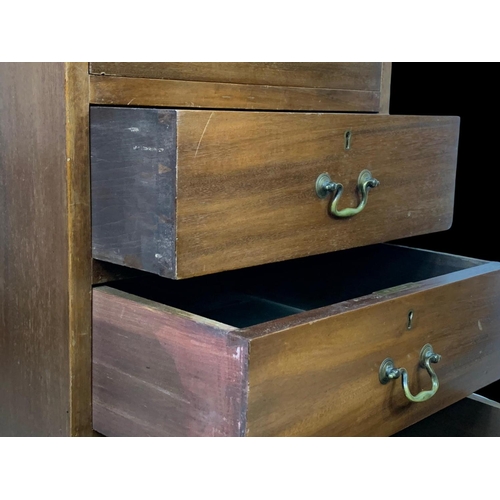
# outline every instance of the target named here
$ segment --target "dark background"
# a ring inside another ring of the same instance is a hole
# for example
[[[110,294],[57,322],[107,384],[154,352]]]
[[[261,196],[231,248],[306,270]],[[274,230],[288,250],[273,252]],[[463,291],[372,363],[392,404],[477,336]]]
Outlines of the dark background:
[[[496,121],[498,105],[492,91],[498,78],[495,70],[500,69],[499,64],[461,63],[393,63],[390,110],[390,114],[451,115],[461,117],[460,128],[454,220],[451,229],[447,231],[403,240],[406,244],[500,262],[500,251],[497,236],[500,196],[500,178],[497,173],[500,168],[496,147],[500,142]]]
[[[498,79],[496,72],[500,68],[500,64],[464,63],[393,63],[392,72],[390,114],[443,115],[452,115],[461,117],[455,199],[454,222],[449,231],[399,240],[402,244],[490,260],[500,261],[500,245],[497,237],[500,197],[500,178],[497,173],[500,168],[500,164],[496,147],[500,145],[500,139],[496,122],[499,106],[493,90]],[[478,392],[500,402],[500,381]]]

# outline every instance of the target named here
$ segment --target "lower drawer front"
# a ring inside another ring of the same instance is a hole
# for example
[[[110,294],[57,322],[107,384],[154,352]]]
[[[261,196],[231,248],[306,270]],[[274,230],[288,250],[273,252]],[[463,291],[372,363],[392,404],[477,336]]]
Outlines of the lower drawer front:
[[[122,290],[104,287],[94,289],[94,428],[105,435],[287,435],[294,436],[391,435],[500,378],[500,265],[399,247],[383,246],[359,250],[351,259],[346,252],[230,273],[215,279],[198,278],[189,282],[154,281],[122,283]],[[440,383],[436,393],[425,402],[410,402],[403,392],[401,378],[382,384],[378,376],[381,363],[390,356],[396,368],[406,368],[412,395],[431,389],[431,376],[419,364],[420,351],[427,343],[443,358],[432,366]],[[173,300],[182,310],[159,303]],[[324,268],[329,263],[334,271],[325,277]],[[143,297],[129,293],[133,289]]]

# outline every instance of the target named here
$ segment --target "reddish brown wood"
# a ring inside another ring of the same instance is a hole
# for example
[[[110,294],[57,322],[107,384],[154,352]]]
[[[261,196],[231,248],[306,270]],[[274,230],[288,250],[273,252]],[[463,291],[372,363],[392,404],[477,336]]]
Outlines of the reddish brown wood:
[[[0,434],[14,436],[49,436],[87,435],[91,433],[91,383],[90,322],[91,318],[89,170],[88,151],[88,72],[85,64],[77,63],[3,63],[0,69]]]
[[[96,258],[173,278],[184,278],[392,240],[399,238],[448,229],[452,221],[459,118],[346,114],[195,111],[96,107],[92,112],[93,251]],[[345,187],[339,208],[358,205],[357,180],[360,172],[368,167],[381,184],[370,192],[368,203],[363,212],[350,219],[332,219],[327,210],[330,199],[319,199],[315,192],[316,178],[325,171]],[[345,150],[345,133],[351,131],[351,148]]]
[[[177,167],[177,277],[181,278],[322,253],[448,229],[452,222],[459,122],[457,117],[429,117],[333,114],[195,112],[179,111]],[[330,197],[320,200],[315,193],[315,181],[321,173],[328,172],[334,181],[345,185],[340,207],[358,206],[357,181],[360,172],[367,167],[380,182],[380,186],[370,192],[368,203],[364,211],[349,219],[334,219],[327,212]],[[345,149],[345,130],[351,130],[351,148]]]
[[[390,435],[467,396],[479,388],[500,377],[500,312],[497,306],[500,300],[500,264],[495,263],[476,267],[410,285],[406,289],[380,294],[299,315],[295,321],[278,320],[281,328],[247,329],[250,340],[247,435],[385,436]],[[418,367],[420,349],[427,343],[431,343],[435,351],[444,357],[435,367],[441,386],[432,399],[424,403],[410,403],[405,397],[399,379],[384,386],[378,381],[378,370],[385,357],[392,357],[398,367],[404,366],[409,372],[411,390],[415,394],[430,387],[429,375]],[[406,329],[409,310],[414,311],[413,328]]]
[[[173,62],[95,62],[90,64],[90,70],[91,74],[147,78],[158,78],[162,79],[244,84],[270,86],[326,88],[331,89],[369,90],[376,91],[380,89],[382,63],[378,62],[363,63],[341,62],[290,62],[286,63],[280,62],[227,62],[223,63],[217,62],[200,63],[188,62],[177,63]]]
[[[254,309],[254,322],[240,330],[220,323],[230,308],[247,308],[239,289],[255,296],[258,292],[257,281],[239,282],[244,271],[222,275],[215,283],[209,277],[189,280],[195,288],[199,285],[207,300],[202,304],[183,287],[186,282],[170,282],[174,288],[158,292],[184,300],[187,309],[205,309],[206,318],[108,288],[95,289],[94,367],[96,431],[112,435],[285,435],[289,436],[390,435],[461,399],[500,376],[500,310],[500,263],[489,263],[389,246],[380,246],[389,259],[355,259],[351,264],[352,284],[344,281],[350,270],[336,266],[320,266],[322,271],[330,269],[335,279],[325,284],[325,274],[306,264],[312,261],[322,262],[323,258],[304,259],[297,283],[290,272],[273,272],[267,276],[269,286],[259,289],[264,301],[274,304],[279,319],[259,319],[259,309]],[[427,342],[444,358],[435,367],[441,385],[435,397],[422,404],[410,403],[405,397],[399,380],[383,385],[379,383],[378,370],[385,357],[392,357],[397,366],[408,369],[413,394],[430,387],[429,375],[418,367],[419,352]],[[397,276],[395,268],[403,264],[397,253],[408,263],[395,286],[296,314],[292,310],[280,318],[282,305],[306,308],[314,304],[317,287],[321,295],[343,296],[335,287],[358,289],[357,280],[364,277],[372,291],[385,269]],[[212,408],[209,419],[197,410],[208,407]],[[413,311],[412,327],[408,329],[408,311]],[[266,272],[255,268],[256,281]],[[311,287],[301,279],[308,274]],[[186,390],[194,383],[199,390]]]
[[[94,428],[99,432],[109,436],[125,435],[134,436],[238,436],[244,431],[246,382],[245,370],[246,346],[230,333],[233,328],[148,301],[140,300],[122,292],[103,287],[94,290],[93,358],[94,416]]]
[[[371,112],[378,112],[380,108],[380,91],[370,91],[315,88],[268,86],[209,82],[187,81],[99,76],[91,76],[90,100],[93,104],[108,105],[167,107],[260,110]]]

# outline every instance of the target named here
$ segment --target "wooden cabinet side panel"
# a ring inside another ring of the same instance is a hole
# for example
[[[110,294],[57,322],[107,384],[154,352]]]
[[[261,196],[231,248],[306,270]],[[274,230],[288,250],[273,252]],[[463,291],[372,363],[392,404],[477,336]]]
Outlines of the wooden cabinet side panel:
[[[230,337],[231,327],[175,310],[104,287],[93,290],[93,397],[94,429],[107,436],[238,436],[244,432],[246,399],[246,343]]]
[[[66,181],[65,90],[65,67],[63,63],[52,64],[38,63],[5,63],[0,66],[0,336],[0,435],[9,436],[66,435],[70,434],[69,415],[70,410],[68,248]]]
[[[489,264],[473,269],[457,272],[447,277],[433,278],[422,290],[417,284],[414,293],[400,291],[387,300],[384,295],[367,297],[360,308],[333,316],[307,322],[280,332],[264,335],[251,341],[249,349],[249,379],[247,435],[302,435],[353,436],[390,435],[461,399],[500,377],[500,309],[500,272],[498,264]],[[410,388],[413,394],[430,388],[430,376],[418,366],[420,349],[428,342],[443,359],[434,367],[440,382],[439,390],[429,401],[413,404],[404,397],[400,379],[383,386],[379,380],[378,369],[385,358],[391,357],[397,366],[408,369]],[[407,328],[409,311],[413,311],[412,329]],[[352,307],[358,307],[359,302],[352,301]]]
[[[68,273],[69,298],[70,386],[70,436],[87,436],[92,434],[91,413],[91,282],[92,278],[91,259],[90,165],[89,128],[89,76],[87,63],[65,63],[66,81],[66,179],[68,222]]]

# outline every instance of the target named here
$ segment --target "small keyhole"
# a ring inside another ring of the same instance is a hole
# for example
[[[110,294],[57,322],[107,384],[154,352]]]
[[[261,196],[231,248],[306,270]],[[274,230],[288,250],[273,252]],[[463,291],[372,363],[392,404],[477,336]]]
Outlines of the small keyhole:
[[[345,139],[345,150],[349,150],[351,146],[351,140],[352,134],[350,130],[347,130],[344,135]]]
[[[408,329],[409,331],[412,327],[412,324],[414,315],[414,311],[412,310],[410,310],[408,314],[407,330]]]

